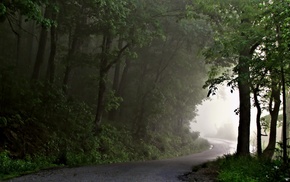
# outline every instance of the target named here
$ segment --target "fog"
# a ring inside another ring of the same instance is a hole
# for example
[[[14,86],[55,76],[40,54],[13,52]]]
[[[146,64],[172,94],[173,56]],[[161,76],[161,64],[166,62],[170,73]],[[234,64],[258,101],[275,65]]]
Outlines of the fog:
[[[231,94],[230,88],[224,86],[220,86],[216,95],[211,96],[207,99],[202,102],[202,104],[197,107],[198,112],[196,117],[191,123],[191,129],[194,131],[199,131],[202,138],[203,137],[215,137],[232,140],[236,140],[238,133],[238,128],[239,116],[234,112],[239,106],[239,96],[238,89]],[[253,107],[251,111],[251,134],[253,139],[255,132],[255,122],[256,108]]]

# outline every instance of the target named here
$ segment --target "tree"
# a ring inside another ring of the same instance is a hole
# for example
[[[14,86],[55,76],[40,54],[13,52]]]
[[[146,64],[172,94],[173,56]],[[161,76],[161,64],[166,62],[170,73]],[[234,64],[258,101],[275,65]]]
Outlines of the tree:
[[[228,85],[233,87],[237,86],[239,90],[240,103],[239,110],[239,125],[238,136],[237,155],[249,155],[250,119],[250,64],[254,51],[259,44],[261,37],[255,30],[259,25],[254,22],[258,12],[256,1],[218,1],[211,7],[205,4],[211,4],[207,1],[203,6],[205,10],[205,14],[209,16],[212,23],[213,27],[217,34],[215,42],[205,55],[208,58],[214,60],[210,64],[214,64],[215,68],[212,71],[211,76],[206,85],[211,87],[209,93],[214,93],[216,89],[216,85],[228,80]],[[234,66],[233,72],[228,73],[224,72],[222,76],[218,76],[216,70],[217,65],[220,66]],[[217,8],[220,10],[215,12],[214,14],[212,10]]]
[[[149,12],[143,12],[144,10],[141,2],[141,6],[136,2],[121,2],[117,1],[107,2],[101,2],[101,1],[97,4],[100,9],[99,14],[96,16],[104,21],[99,22],[95,22],[101,27],[102,37],[101,52],[99,58],[99,79],[98,100],[95,121],[97,129],[101,122],[103,113],[105,110],[105,96],[107,77],[108,73],[112,67],[119,61],[125,51],[131,46],[139,46],[147,43],[154,35],[154,31],[158,33],[158,28],[156,25],[159,23],[155,21],[154,22],[152,17],[147,14]],[[113,41],[117,39],[121,39],[124,43],[122,47],[118,48],[118,45],[115,45]],[[146,31],[142,30],[146,29]]]
[[[50,28],[50,52],[46,74],[46,79],[50,84],[54,84],[55,80],[55,58],[57,50],[57,20],[58,14],[57,10],[57,6],[58,8],[56,0],[54,0],[51,6],[54,7],[51,11],[51,19],[53,22],[53,23]]]
[[[173,133],[179,137],[183,136],[182,132],[186,132],[190,122],[195,115],[196,104],[201,102],[205,95],[201,90],[202,82],[206,71],[203,63],[202,58],[198,57],[200,48],[208,43],[204,40],[209,40],[210,30],[206,22],[193,19],[176,21],[176,17],[164,17],[160,20],[162,27],[165,27],[164,32],[165,39],[161,38],[155,38],[153,42],[149,45],[137,50],[138,56],[137,60],[132,63],[128,81],[124,103],[121,107],[126,107],[126,112],[125,116],[131,116],[131,126],[136,138],[140,138],[148,140],[156,140],[157,133],[165,135],[168,133]],[[122,120],[128,120],[128,118],[123,118]]]
[[[271,3],[265,5],[265,9],[264,20],[266,22],[268,30],[266,36],[267,38],[265,42],[267,55],[270,62],[272,61],[272,66],[275,70],[276,78],[277,82],[279,82],[279,93],[280,94],[276,93],[276,100],[280,103],[280,99],[281,89],[282,87],[283,109],[283,160],[286,164],[287,160],[287,134],[286,127],[287,129],[286,110],[286,85],[288,76],[284,72],[289,68],[289,53],[288,55],[289,45],[288,41],[289,39],[289,13],[288,15],[289,9],[289,1],[280,0],[282,1],[269,2]],[[275,147],[274,143],[269,141],[269,144],[265,151],[266,154],[269,153],[269,145],[272,144],[272,151]],[[269,158],[273,156],[273,151],[271,156],[270,154]],[[275,135],[275,131],[270,131],[274,133]]]
[[[45,51],[46,47],[47,39],[48,30],[47,27],[43,26],[41,28],[40,36],[38,44],[38,49],[34,65],[32,73],[31,79],[33,82],[38,80],[39,78],[40,70],[42,65],[44,61],[45,55]],[[44,11],[44,16],[45,18],[49,18],[50,14],[50,12],[49,8],[45,8]]]

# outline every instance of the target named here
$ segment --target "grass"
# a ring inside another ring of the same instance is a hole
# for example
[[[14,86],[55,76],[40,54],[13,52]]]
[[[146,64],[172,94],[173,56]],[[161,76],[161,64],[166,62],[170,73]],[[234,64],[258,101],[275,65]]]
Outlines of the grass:
[[[6,151],[0,153],[0,179],[5,180],[5,179],[9,179],[17,176],[27,174],[44,169],[58,166],[54,164],[47,158],[39,157],[38,157],[33,160],[31,158],[27,158],[23,160],[17,159],[13,159],[9,157],[9,153]]]
[[[290,181],[290,171],[289,166],[285,165],[279,160],[271,160],[273,161],[267,160],[259,159],[255,157],[247,156],[239,157],[231,155],[227,155],[217,160],[211,164],[218,168],[218,175],[217,180],[221,182],[274,182]]]

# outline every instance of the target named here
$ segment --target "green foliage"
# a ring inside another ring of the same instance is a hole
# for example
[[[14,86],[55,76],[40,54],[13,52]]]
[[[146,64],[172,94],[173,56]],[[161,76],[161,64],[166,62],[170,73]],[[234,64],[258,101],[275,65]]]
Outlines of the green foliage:
[[[228,86],[236,87],[238,79],[242,80],[246,77],[245,73],[237,73],[240,67],[247,64],[251,64],[251,59],[241,56],[241,53],[252,48],[256,43],[260,43],[265,35],[263,26],[261,24],[255,23],[263,11],[260,7],[258,1],[254,0],[235,1],[231,0],[225,1],[215,1],[209,0],[199,2],[199,6],[201,6],[203,12],[208,18],[209,23],[211,23],[214,33],[214,39],[211,45],[205,48],[203,53],[206,58],[208,64],[210,64],[212,68],[209,72],[209,78],[204,87],[211,87],[212,94],[217,85],[227,82]],[[243,61],[238,64],[239,57]],[[252,71],[255,68],[251,68]]]
[[[102,163],[113,163],[134,160],[136,154],[134,154],[134,143],[130,134],[125,128],[120,128],[118,129],[110,125],[106,124],[101,126],[101,131],[98,135],[98,139],[97,139],[99,144],[98,151],[100,151],[101,155],[101,159]]]
[[[268,160],[258,159],[254,157],[249,157],[240,156],[242,157],[232,156],[226,156],[216,161],[218,168],[219,166],[219,171],[218,180],[224,182],[249,182],[247,181],[256,182],[268,182],[275,181],[279,182],[286,181],[289,179],[289,167],[285,166],[279,161],[272,161]]]
[[[50,20],[44,17],[43,17],[41,9],[43,4],[44,6],[45,2],[33,0],[17,0],[15,1],[5,1],[2,3],[0,3],[0,17],[4,17],[6,18],[10,16],[14,16],[18,13],[27,17],[26,21],[31,20],[33,20],[40,24],[45,25],[43,26],[49,27],[51,24]]]
[[[112,91],[112,90],[107,94],[107,98],[106,98],[107,100],[105,110],[108,112],[112,110],[117,110],[119,108],[120,104],[123,100],[122,98],[115,95],[115,91]]]
[[[0,79],[1,79],[0,103],[5,106],[0,108],[0,116],[1,120],[0,127],[1,132],[0,134],[2,139],[0,149],[5,149],[10,151],[10,154],[16,158],[23,158],[27,155],[32,155],[32,156],[41,154],[55,156],[61,155],[63,151],[67,152],[74,151],[89,151],[95,144],[93,131],[92,133],[93,122],[91,110],[86,104],[69,99],[59,90],[53,87],[39,83],[33,85],[32,89],[27,82],[17,78],[6,72],[2,72]]]
[[[6,14],[7,9],[5,5],[2,3],[0,3],[0,17],[1,17]]]
[[[83,143],[76,141],[70,141],[75,145],[79,145],[79,149],[70,147],[73,145],[67,145],[66,149],[57,146],[60,153],[52,153],[46,156],[32,155],[33,157],[28,156],[23,159],[15,159],[11,153],[7,151],[0,152],[0,179],[8,178],[28,172],[32,172],[49,167],[66,165],[71,166],[75,166],[93,164],[116,163],[129,161],[152,160],[190,154],[204,150],[209,148],[209,143],[203,139],[195,139],[198,137],[194,132],[188,135],[189,138],[183,138],[171,136],[163,136],[159,135],[159,138],[153,139],[150,142],[142,140],[137,140],[132,138],[132,134],[128,132],[128,130],[124,128],[116,128],[109,124],[101,125],[100,133],[99,131],[97,138],[92,139],[90,142],[95,144],[89,146],[90,150],[85,151],[81,150]],[[88,139],[82,141],[85,142],[89,142]]]
[[[0,179],[10,178],[15,176],[29,172],[33,172],[42,169],[57,166],[53,164],[52,164],[51,160],[47,157],[42,157],[38,156],[33,159],[28,157],[24,159],[15,159],[11,158],[9,153],[8,151],[4,151],[0,153]]]

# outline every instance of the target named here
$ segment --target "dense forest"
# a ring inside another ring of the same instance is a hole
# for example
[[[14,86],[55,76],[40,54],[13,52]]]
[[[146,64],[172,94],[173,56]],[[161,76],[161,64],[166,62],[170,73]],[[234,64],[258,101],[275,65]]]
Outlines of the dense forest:
[[[179,1],[158,2],[152,1],[93,1],[89,0],[45,1],[22,0],[0,2],[1,27],[0,70],[0,150],[3,158],[20,159],[36,161],[59,165],[72,165],[154,159],[192,153],[208,148],[208,142],[199,138],[199,133],[190,131],[189,123],[195,115],[196,106],[205,98],[207,92],[201,88],[206,79],[207,72],[201,50],[211,40],[211,31],[207,22],[200,19],[187,19],[187,2]],[[2,169],[8,173],[10,169],[3,165]]]
[[[160,1],[146,0],[12,0],[5,0],[0,3],[0,154],[1,166],[3,175],[17,169],[13,161],[28,163],[34,168],[53,165],[72,165],[154,159],[187,154],[209,148],[207,141],[199,138],[199,132],[190,128],[190,123],[196,114],[196,107],[207,96],[218,94],[217,85],[225,84],[233,90],[239,91],[240,105],[235,111],[239,116],[238,142],[236,156],[249,156],[251,107],[256,107],[257,111],[256,122],[257,126],[257,156],[272,159],[278,146],[283,162],[288,163],[287,146],[288,130],[286,101],[289,97],[289,80],[290,0],[269,1],[257,0],[164,0]],[[269,132],[269,142],[264,150],[261,146],[262,130]],[[277,125],[282,125],[282,142],[277,146]],[[266,111],[270,114],[262,119],[261,114]],[[279,110],[283,120],[279,121]]]

